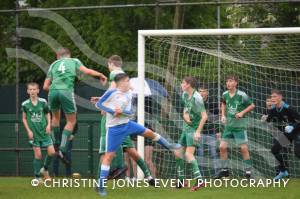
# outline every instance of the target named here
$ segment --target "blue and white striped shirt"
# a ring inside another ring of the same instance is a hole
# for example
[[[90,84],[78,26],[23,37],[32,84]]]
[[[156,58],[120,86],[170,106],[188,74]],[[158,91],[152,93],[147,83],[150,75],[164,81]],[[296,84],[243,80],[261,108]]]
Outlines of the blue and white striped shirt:
[[[95,104],[96,107],[106,112],[107,113],[106,124],[107,127],[117,126],[118,125],[128,123],[133,114],[132,109],[132,95],[131,91],[123,92],[117,89],[113,89],[106,91],[99,101]],[[115,116],[115,109],[119,107],[122,111],[122,115],[120,116]]]

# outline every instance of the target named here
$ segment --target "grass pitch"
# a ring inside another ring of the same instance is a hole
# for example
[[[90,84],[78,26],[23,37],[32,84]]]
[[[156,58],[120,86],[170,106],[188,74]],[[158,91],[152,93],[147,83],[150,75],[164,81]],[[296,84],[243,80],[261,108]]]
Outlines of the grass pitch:
[[[290,179],[286,187],[252,188],[249,187],[245,188],[240,187],[234,188],[235,187],[206,188],[202,188],[196,192],[190,192],[188,188],[177,189],[173,188],[156,188],[152,187],[146,188],[145,187],[139,188],[124,188],[112,189],[112,182],[109,183],[107,189],[108,195],[104,198],[123,199],[180,199],[184,198],[193,199],[208,199],[213,198],[228,199],[259,199],[269,199],[296,199],[300,199],[300,179]],[[3,199],[45,199],[51,198],[60,199],[81,199],[89,198],[87,199],[101,198],[93,188],[81,187],[77,188],[73,187],[57,188],[49,188],[42,186],[35,187],[31,186],[31,182],[32,178],[10,177],[0,177],[0,198]]]

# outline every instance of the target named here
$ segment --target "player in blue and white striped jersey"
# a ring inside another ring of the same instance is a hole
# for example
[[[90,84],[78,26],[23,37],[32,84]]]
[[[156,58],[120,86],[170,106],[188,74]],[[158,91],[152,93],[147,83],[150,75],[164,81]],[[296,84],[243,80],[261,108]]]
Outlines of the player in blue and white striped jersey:
[[[99,177],[99,185],[100,183],[99,191],[100,195],[106,195],[106,192],[104,188],[104,182],[109,174],[110,164],[115,154],[115,152],[121,144],[124,138],[129,135],[140,135],[146,137],[155,141],[161,145],[165,148],[169,150],[175,150],[181,147],[179,144],[171,144],[164,138],[158,134],[131,120],[130,119],[133,113],[131,109],[131,105],[132,95],[131,95],[129,78],[127,74],[123,73],[115,76],[116,89],[108,90],[101,98],[96,104],[96,107],[106,112],[107,114],[107,119],[106,123],[108,131],[106,138],[106,152],[103,158],[101,169]]]

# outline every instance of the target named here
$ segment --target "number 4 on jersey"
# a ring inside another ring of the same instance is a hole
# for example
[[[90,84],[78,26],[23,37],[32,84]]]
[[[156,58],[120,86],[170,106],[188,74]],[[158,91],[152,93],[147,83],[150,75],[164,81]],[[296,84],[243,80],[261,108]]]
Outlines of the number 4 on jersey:
[[[58,71],[62,72],[60,73],[65,73],[65,66],[63,61],[59,66]]]

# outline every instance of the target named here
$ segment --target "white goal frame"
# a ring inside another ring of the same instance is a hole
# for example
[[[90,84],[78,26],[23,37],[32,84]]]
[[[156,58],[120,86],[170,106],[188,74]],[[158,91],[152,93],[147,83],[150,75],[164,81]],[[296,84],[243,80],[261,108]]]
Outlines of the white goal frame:
[[[300,34],[300,27],[289,27],[283,28],[277,27],[279,28],[253,28],[231,29],[180,29],[162,30],[164,29],[158,30],[139,30],[138,33],[138,80],[140,86],[138,96],[138,104],[137,109],[138,123],[144,125],[144,91],[145,69],[145,37],[154,36],[190,36],[213,35],[256,35],[265,34],[263,35],[270,34]],[[142,158],[144,158],[144,137],[138,135],[138,139],[137,148],[139,153]],[[139,179],[143,179],[143,174],[140,168],[138,168],[138,173],[137,175]]]

